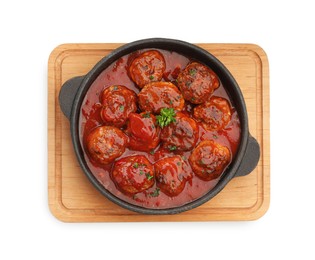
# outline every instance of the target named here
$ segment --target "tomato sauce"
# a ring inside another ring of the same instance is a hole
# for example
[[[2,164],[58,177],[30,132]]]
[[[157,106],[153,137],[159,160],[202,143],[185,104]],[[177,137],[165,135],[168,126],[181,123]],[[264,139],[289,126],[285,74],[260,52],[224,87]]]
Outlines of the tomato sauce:
[[[147,208],[155,208],[159,209],[177,207],[195,200],[207,193],[216,185],[220,178],[209,181],[205,181],[194,175],[186,184],[184,190],[177,196],[171,197],[163,193],[155,184],[150,188],[144,191],[131,196],[122,193],[116,186],[111,177],[112,163],[104,166],[92,161],[86,153],[85,155],[86,161],[92,173],[103,186],[114,195],[132,204],[138,205]],[[102,106],[100,102],[100,96],[104,89],[113,85],[123,85],[132,90],[137,94],[141,91],[130,78],[128,74],[128,67],[133,58],[146,50],[142,50],[131,54],[126,55],[119,59],[102,72],[93,83],[88,91],[82,104],[79,123],[80,125],[80,138],[82,147],[85,147],[85,137],[95,127],[103,125],[103,122],[100,113]],[[232,111],[231,119],[228,125],[223,129],[216,131],[210,131],[206,129],[198,122],[199,133],[199,137],[196,145],[203,140],[212,140],[227,147],[230,151],[233,159],[237,151],[240,138],[240,124],[238,115],[230,99],[221,82],[219,88],[215,89],[212,96],[222,97],[229,101]],[[171,82],[175,81],[180,71],[184,69],[191,59],[175,52],[163,50],[158,51],[164,55],[166,67],[162,80]],[[189,166],[188,159],[192,151],[177,152],[168,150],[160,146],[149,152],[137,151],[126,148],[125,152],[116,160],[133,155],[144,155],[153,164],[160,159],[176,155],[180,155]],[[183,111],[192,117],[193,104],[187,102]],[[124,132],[127,129],[122,128]]]

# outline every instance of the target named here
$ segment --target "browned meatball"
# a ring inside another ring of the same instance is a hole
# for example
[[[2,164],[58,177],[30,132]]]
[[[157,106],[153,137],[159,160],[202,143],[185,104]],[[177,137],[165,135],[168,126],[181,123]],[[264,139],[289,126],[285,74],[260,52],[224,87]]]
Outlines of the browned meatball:
[[[163,146],[172,151],[187,151],[193,149],[198,139],[198,127],[195,121],[191,118],[184,114],[185,113],[178,112],[175,117],[175,121],[162,129],[161,134],[161,139],[163,142]]]
[[[231,109],[229,103],[226,99],[219,97],[211,97],[210,100],[194,108],[194,112],[193,113],[196,120],[200,121],[204,127],[208,130],[213,131],[222,129],[230,122],[231,118]]]
[[[105,124],[109,125],[113,125],[117,127],[121,127],[125,124],[130,113],[137,111],[136,98],[136,93],[129,89],[124,86],[118,85],[114,85],[105,89],[102,94],[101,98],[101,102],[103,106],[101,110],[101,117]]]
[[[132,80],[141,88],[147,84],[154,81],[159,81],[161,80],[166,67],[164,58],[162,54],[158,51],[154,50],[150,50],[145,52],[141,54],[133,60],[129,68],[129,74]]]
[[[138,95],[139,105],[142,111],[152,112],[155,113],[159,113],[162,108],[173,108],[179,111],[183,109],[185,101],[182,95],[175,85],[169,82],[153,82],[148,84],[142,89]]]
[[[120,190],[125,193],[132,195],[143,191],[153,186],[155,182],[154,175],[154,167],[145,156],[139,155],[134,156],[125,157],[115,162],[114,167],[112,173],[112,178],[115,183]]]
[[[226,167],[230,162],[231,158],[231,154],[228,148],[217,143],[211,140],[206,140],[199,143],[198,145],[193,151],[189,159],[190,164],[195,174],[200,178],[206,181],[209,181],[218,178],[222,173]]]
[[[154,164],[156,180],[157,185],[161,190],[161,191],[169,196],[176,196],[184,190],[187,180],[191,179],[192,175],[191,171],[189,167],[183,160],[180,156],[176,156],[172,157],[164,158],[158,161]]]
[[[87,151],[90,157],[96,162],[103,164],[109,164],[124,153],[128,140],[128,138],[122,131],[115,127],[109,126],[100,126],[91,131],[86,138],[86,145]]]
[[[179,88],[183,94],[185,100],[189,101],[195,104],[200,104],[206,101],[211,95],[215,89],[219,87],[219,80],[215,73],[210,69],[204,65],[196,62],[191,62],[193,63],[188,64],[184,70],[178,75],[177,79],[177,83]]]

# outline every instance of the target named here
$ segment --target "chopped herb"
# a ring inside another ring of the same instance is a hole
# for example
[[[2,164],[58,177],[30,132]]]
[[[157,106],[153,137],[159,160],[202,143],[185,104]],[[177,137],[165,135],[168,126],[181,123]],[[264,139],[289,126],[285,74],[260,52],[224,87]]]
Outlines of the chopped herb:
[[[160,189],[158,188],[157,187],[154,191],[149,194],[151,197],[158,197],[160,192]]]
[[[190,88],[192,82],[191,81],[187,81],[185,84],[186,87]]]
[[[191,76],[195,76],[196,72],[197,72],[196,69],[191,69],[190,68],[189,73]]]
[[[114,85],[116,86],[113,86],[113,90],[116,91],[118,90],[118,86]]]
[[[139,166],[139,165],[137,162],[133,164],[133,166],[136,170]]]
[[[169,146],[169,150],[171,151],[175,151],[177,148],[174,144],[173,146]]]
[[[206,164],[204,162],[202,158],[200,161],[199,159],[199,164],[204,165]]]
[[[213,133],[213,138],[216,139],[218,138],[218,136],[214,134]]]
[[[181,162],[178,161],[177,164],[179,166],[183,165],[181,163]]]
[[[151,173],[147,173],[145,174],[147,179],[150,180],[154,177],[151,175],[149,174]]]
[[[192,102],[195,101],[195,97],[192,97],[191,100]]]
[[[154,155],[155,153],[154,149],[153,148],[150,152],[151,155]]]
[[[142,114],[142,118],[150,118],[150,112],[145,112],[147,113]]]
[[[122,104],[119,108],[120,111],[123,111],[124,110],[124,106]]]
[[[149,77],[150,80],[153,80],[154,78],[153,74],[152,76],[151,74]]]
[[[186,156],[182,156],[182,158],[185,162],[187,159],[187,157]]]
[[[157,121],[160,127],[162,128],[168,125],[173,122],[176,122],[176,119],[174,118],[176,115],[176,114],[173,108],[162,108],[159,115],[156,116]]]
[[[145,173],[144,171],[140,170],[139,174],[142,175]]]
[[[171,101],[170,99],[169,104],[172,105],[173,103],[172,99]]]
[[[207,174],[212,174],[214,171],[214,169],[209,169],[207,170],[206,171]]]

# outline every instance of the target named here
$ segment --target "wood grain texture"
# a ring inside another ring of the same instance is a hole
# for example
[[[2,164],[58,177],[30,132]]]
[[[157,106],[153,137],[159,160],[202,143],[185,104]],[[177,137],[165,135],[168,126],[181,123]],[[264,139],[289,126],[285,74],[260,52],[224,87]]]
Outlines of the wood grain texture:
[[[205,43],[197,44],[217,57],[230,71],[237,81],[243,93],[248,111],[250,132],[259,142],[261,150],[261,157],[258,165],[252,173],[244,177],[235,178],[214,198],[201,206],[190,211],[175,215],[143,215],[129,211],[118,206],[109,201],[95,189],[85,176],[76,160],[71,141],[69,122],[59,109],[58,98],[59,90],[64,82],[72,77],[86,74],[100,59],[122,44],[114,43],[106,43],[102,44],[66,44],[56,47],[49,56],[48,71],[48,199],[51,212],[57,219],[67,222],[103,222],[172,221],[203,221],[226,220],[254,220],[263,216],[268,209],[270,197],[270,175],[269,90],[269,72],[267,56],[259,46],[251,44],[211,44]]]

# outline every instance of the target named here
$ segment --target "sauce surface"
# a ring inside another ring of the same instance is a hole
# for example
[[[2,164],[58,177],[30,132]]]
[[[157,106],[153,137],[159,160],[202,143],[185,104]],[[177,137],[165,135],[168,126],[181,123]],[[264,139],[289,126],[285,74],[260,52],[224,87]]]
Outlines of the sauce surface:
[[[103,186],[114,195],[130,203],[147,208],[170,208],[183,205],[197,199],[202,196],[214,187],[218,182],[224,170],[217,179],[209,180],[204,180],[195,175],[189,163],[188,159],[194,150],[173,150],[161,143],[156,147],[148,151],[133,150],[127,147],[121,155],[113,162],[105,165],[97,163],[85,152],[85,158],[92,173]],[[181,157],[186,164],[192,177],[187,180],[182,192],[175,196],[170,196],[162,191],[158,187],[156,183],[148,189],[132,195],[124,193],[115,185],[111,175],[115,162],[120,159],[135,155],[142,155],[146,157],[151,164],[153,164],[162,159],[177,156]],[[104,90],[112,86],[118,85],[124,86],[133,91],[138,95],[142,88],[136,85],[128,73],[128,69],[132,61],[147,50],[142,50],[127,55],[120,58],[101,73],[93,83],[88,91],[82,104],[79,123],[80,125],[80,138],[82,147],[87,151],[86,143],[88,134],[98,127],[105,125],[101,115],[103,107],[101,101]],[[207,140],[211,140],[223,146],[227,147],[231,154],[231,161],[233,159],[238,147],[240,136],[240,124],[238,115],[230,99],[221,82],[219,86],[212,92],[211,97],[223,98],[227,100],[231,108],[230,121],[226,124],[224,128],[217,130],[206,128],[202,122],[196,121],[197,137],[195,147],[201,142]],[[157,50],[163,55],[165,63],[165,69],[163,73],[163,77],[159,81],[177,84],[176,80],[180,72],[184,70],[193,60],[178,53],[164,50]],[[185,100],[185,105],[181,112],[190,118],[193,118],[193,109],[198,105]],[[123,132],[128,132],[127,125],[120,128]],[[135,112],[140,114],[142,111],[139,109]]]

